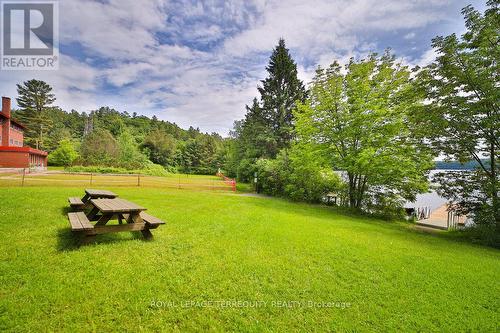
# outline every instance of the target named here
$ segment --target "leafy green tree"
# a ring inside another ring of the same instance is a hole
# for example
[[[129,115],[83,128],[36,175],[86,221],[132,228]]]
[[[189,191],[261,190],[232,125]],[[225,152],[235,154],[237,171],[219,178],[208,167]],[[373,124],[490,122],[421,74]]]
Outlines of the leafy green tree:
[[[253,167],[257,174],[257,191],[270,195],[287,197],[293,200],[312,202],[321,202],[328,193],[333,191],[337,192],[341,190],[342,185],[339,177],[330,167],[326,167],[321,161],[322,157],[308,147],[300,143],[295,143],[288,152],[284,150],[280,151],[275,159],[259,159]]]
[[[175,160],[175,156],[177,147],[177,141],[172,135],[161,129],[156,129],[149,133],[146,137],[142,145],[142,148],[149,157],[152,162],[160,165],[172,167],[176,164]]]
[[[287,180],[284,188],[284,192],[286,196],[294,200],[312,202],[321,202],[328,193],[335,192],[341,194],[343,189],[340,177],[326,162],[324,156],[313,149],[308,145],[299,141],[292,145],[288,155],[283,156],[288,160],[287,166],[288,172]]]
[[[53,152],[49,154],[48,159],[49,164],[57,166],[69,166],[79,157],[78,153],[75,149],[73,143],[69,140],[62,140],[57,148]]]
[[[16,100],[20,110],[17,115],[19,119],[27,128],[25,132],[25,142],[30,145],[35,145],[36,148],[45,149],[45,137],[52,124],[48,115],[51,105],[56,99],[52,91],[52,87],[43,81],[32,79],[23,83],[23,85],[17,84],[17,91],[19,96]]]
[[[113,136],[118,137],[123,131],[125,127],[124,120],[122,114],[114,109],[107,107],[102,107],[97,110],[92,112],[89,116],[93,118],[94,123],[94,127],[102,128],[108,130]]]
[[[500,201],[499,197],[500,153],[500,66],[500,20],[498,0],[491,0],[487,2],[488,9],[482,14],[469,5],[463,9],[467,31],[460,38],[454,34],[444,37],[440,36],[433,39],[432,45],[438,53],[436,61],[424,69],[419,75],[420,81],[426,91],[428,102],[416,116],[421,133],[428,138],[435,149],[449,158],[464,162],[474,160],[479,166],[473,173],[455,172],[440,176],[442,193],[447,196],[462,214],[472,214],[477,222],[496,227],[496,233],[500,236]]]
[[[119,148],[119,158],[118,162],[119,166],[129,169],[139,169],[146,165],[147,157],[140,151],[137,143],[134,138],[129,131],[125,129],[118,137],[117,141]]]
[[[397,63],[391,53],[387,52],[380,57],[375,54],[366,59],[357,62],[352,59],[345,67],[345,72],[336,61],[327,70],[319,68],[313,81],[309,99],[303,104],[299,104],[296,114],[297,119],[296,128],[299,142],[322,155],[328,166],[346,174],[348,206],[358,209],[367,209],[371,198],[378,198],[375,194],[380,193],[403,199],[414,199],[416,194],[427,189],[427,170],[433,166],[431,154],[412,137],[412,127],[408,117],[411,110],[421,102],[421,97],[416,92],[411,81],[409,69]]]
[[[219,159],[223,156],[223,146],[221,140],[221,138],[213,135],[197,135],[196,137],[189,140],[180,145],[178,153],[179,164],[184,172],[200,174],[215,174],[219,168],[223,167],[223,161]]]
[[[109,131],[102,129],[96,129],[82,139],[83,140],[80,149],[81,161],[83,165],[108,166],[116,166],[119,164],[120,154],[120,146],[116,140]]]

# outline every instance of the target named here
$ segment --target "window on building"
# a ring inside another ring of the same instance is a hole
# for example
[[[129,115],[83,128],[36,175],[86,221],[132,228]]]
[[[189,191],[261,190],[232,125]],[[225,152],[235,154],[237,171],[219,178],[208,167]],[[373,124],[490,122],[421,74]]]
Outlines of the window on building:
[[[10,145],[13,145],[13,139],[10,139]]]
[[[18,132],[23,132],[23,129],[20,127],[12,123],[11,122],[10,127],[11,129]]]

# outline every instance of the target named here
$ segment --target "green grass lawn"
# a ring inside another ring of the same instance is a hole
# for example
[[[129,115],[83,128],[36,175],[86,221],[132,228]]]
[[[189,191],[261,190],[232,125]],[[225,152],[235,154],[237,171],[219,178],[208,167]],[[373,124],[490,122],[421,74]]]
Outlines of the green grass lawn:
[[[425,234],[401,223],[389,223],[367,218],[343,216],[330,208],[288,202],[283,200],[240,196],[233,193],[153,188],[105,187],[125,198],[147,207],[149,213],[167,221],[167,225],[153,231],[154,241],[145,241],[138,235],[127,233],[98,236],[97,243],[79,248],[75,245],[66,216],[67,196],[82,196],[83,187],[0,187],[0,330],[14,331],[202,331],[392,331],[498,331],[500,319],[500,251],[456,241],[438,234]]]

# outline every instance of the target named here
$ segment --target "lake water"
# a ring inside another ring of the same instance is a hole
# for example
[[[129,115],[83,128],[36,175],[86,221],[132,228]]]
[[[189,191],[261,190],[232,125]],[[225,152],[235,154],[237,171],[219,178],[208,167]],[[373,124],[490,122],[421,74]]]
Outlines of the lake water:
[[[431,211],[432,211],[440,207],[446,203],[447,199],[441,196],[435,191],[431,191],[430,193],[426,193],[417,195],[415,202],[407,202],[404,206],[410,208],[429,207]],[[436,173],[441,172],[452,171],[450,170],[431,170],[429,177],[430,180]],[[452,170],[455,171],[457,170]]]
[[[410,208],[416,207],[414,208],[425,207],[429,207],[431,211],[435,210],[443,205],[447,202],[446,198],[442,197],[434,191],[430,192],[432,193],[426,193],[417,195],[416,200],[413,202],[407,202],[404,206]]]

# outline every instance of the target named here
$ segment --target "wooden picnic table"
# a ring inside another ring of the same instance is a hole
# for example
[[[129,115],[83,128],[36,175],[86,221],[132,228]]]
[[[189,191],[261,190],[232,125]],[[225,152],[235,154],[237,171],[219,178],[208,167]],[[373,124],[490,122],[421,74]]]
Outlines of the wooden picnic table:
[[[140,212],[147,209],[127,200],[115,198],[116,199],[91,199],[90,202],[93,207],[89,214],[86,216],[92,221],[97,221],[96,225],[104,225],[111,219],[117,218],[121,224],[122,219],[126,219],[128,223],[139,223],[143,220],[140,217]]]
[[[68,214],[72,230],[82,233],[85,237],[84,242],[90,242],[96,235],[113,232],[132,231],[140,231],[146,239],[153,238],[150,229],[154,229],[164,222],[159,219],[144,212],[145,208],[127,200],[116,198],[112,199],[104,198],[102,199],[90,199],[89,202],[92,208],[87,215],[82,211]],[[117,219],[119,224],[107,225],[108,221]],[[95,225],[90,224],[91,221],[96,221]],[[124,225],[123,221],[127,222]]]
[[[81,199],[78,197],[72,197],[68,198],[71,207],[75,210],[83,210],[91,207],[89,202],[91,199],[104,198],[115,198],[119,196],[111,191],[103,190],[89,189],[85,189],[85,195]]]

